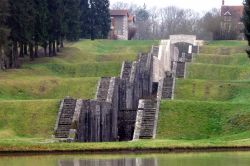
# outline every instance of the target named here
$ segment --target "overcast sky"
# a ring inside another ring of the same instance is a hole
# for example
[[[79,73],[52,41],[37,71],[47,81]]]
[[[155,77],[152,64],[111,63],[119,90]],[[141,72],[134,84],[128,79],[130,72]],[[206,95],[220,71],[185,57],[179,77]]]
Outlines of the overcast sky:
[[[193,9],[200,12],[209,10],[212,8],[220,8],[221,4],[222,4],[222,0],[110,0],[111,4],[111,5],[115,3],[120,1],[128,3],[135,3],[141,5],[146,4],[148,8],[155,6],[158,7],[173,6],[177,6],[181,8],[186,8]],[[244,0],[225,0],[225,4],[228,5],[241,5],[243,1]]]

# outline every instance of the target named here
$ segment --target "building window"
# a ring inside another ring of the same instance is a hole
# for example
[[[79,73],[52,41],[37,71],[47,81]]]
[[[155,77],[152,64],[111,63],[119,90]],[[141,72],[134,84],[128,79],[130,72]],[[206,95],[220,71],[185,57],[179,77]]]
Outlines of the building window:
[[[231,22],[232,21],[232,17],[230,16],[224,16],[224,21],[227,22]]]

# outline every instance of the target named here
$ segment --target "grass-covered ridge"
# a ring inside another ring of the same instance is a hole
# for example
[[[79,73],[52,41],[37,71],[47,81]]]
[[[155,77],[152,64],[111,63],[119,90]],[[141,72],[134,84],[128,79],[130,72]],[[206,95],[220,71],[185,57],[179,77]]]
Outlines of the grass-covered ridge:
[[[161,117],[159,123],[158,138],[181,139],[185,139],[189,140],[196,139],[205,139],[219,137],[221,136],[238,134],[242,132],[250,131],[250,104],[244,104],[225,102],[211,102],[189,101],[184,101],[186,100],[178,101],[179,100],[167,102],[167,101],[162,102],[160,116]],[[247,139],[250,136],[250,135],[247,135]]]
[[[19,140],[26,139],[31,140],[35,138],[51,138],[56,120],[60,100],[67,96],[86,99],[94,98],[97,84],[100,77],[109,76],[118,76],[120,73],[122,62],[126,60],[129,61],[135,60],[139,52],[148,52],[153,44],[158,44],[158,41],[122,41],[100,40],[93,41],[87,40],[82,40],[75,43],[66,43],[65,48],[55,57],[47,57],[39,58],[32,62],[25,59],[20,59],[24,62],[21,69],[8,70],[0,73],[0,140],[8,139],[15,140]]]
[[[194,62],[188,64],[186,79],[177,79],[175,93],[175,101],[162,101],[160,115],[158,126],[158,138],[185,140],[192,140],[207,139],[211,140],[216,139],[221,140],[233,138],[237,140],[246,139],[250,138],[250,107],[249,103],[250,99],[250,65],[249,60],[245,52],[246,42],[244,41],[217,41],[206,43],[200,50],[200,54],[194,57]]]
[[[57,150],[61,151],[82,150],[135,150],[157,148],[155,149],[186,147],[192,148],[203,147],[227,147],[250,146],[250,88],[249,61],[244,51],[246,42],[236,41],[222,41],[210,42],[201,48],[201,53],[195,57],[194,63],[188,65],[187,79],[178,79],[176,83],[175,101],[162,101],[159,118],[157,140],[144,140],[132,142],[98,143],[56,143],[51,138],[53,131],[57,114],[60,99],[66,96],[72,96],[78,98],[92,98],[95,93],[95,88],[100,76],[112,76],[120,74],[120,68],[122,60],[132,60],[136,58],[136,54],[140,51],[145,52],[149,50],[152,44],[157,44],[159,41],[109,41],[101,40],[99,41],[82,41],[75,43],[68,43],[66,47],[57,57],[51,58],[41,58],[34,62],[26,62],[21,69],[4,72],[0,72],[0,151],[50,151]]]

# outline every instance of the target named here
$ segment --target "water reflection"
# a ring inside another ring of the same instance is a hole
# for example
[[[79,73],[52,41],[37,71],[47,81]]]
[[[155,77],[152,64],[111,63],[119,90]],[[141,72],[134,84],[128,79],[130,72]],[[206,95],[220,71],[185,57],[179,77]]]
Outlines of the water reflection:
[[[58,162],[58,166],[158,166],[157,161],[155,158],[146,159],[138,158],[133,158],[131,159],[121,159],[103,160],[98,159],[92,160],[61,160]]]
[[[0,166],[250,166],[250,152],[231,152],[227,153],[196,153],[164,154],[144,154],[140,155],[132,154],[125,154],[93,155],[78,154],[70,155],[50,155],[16,156],[15,155],[9,156],[0,156]]]

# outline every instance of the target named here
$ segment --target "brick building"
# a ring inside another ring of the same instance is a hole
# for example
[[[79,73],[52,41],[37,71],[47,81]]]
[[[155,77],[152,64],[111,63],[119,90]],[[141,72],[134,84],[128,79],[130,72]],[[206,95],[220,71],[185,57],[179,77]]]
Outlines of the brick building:
[[[111,20],[111,30],[109,36],[110,39],[115,39],[128,40],[129,36],[129,29],[135,25],[135,17],[129,14],[128,10],[110,10]]]
[[[233,6],[225,5],[225,0],[222,0],[221,13],[222,20],[221,25],[221,29],[222,35],[224,39],[229,39],[234,37],[232,36],[236,36],[237,39],[242,39],[243,41],[244,37],[243,31],[244,27],[243,22],[242,23],[241,19],[243,15],[244,6],[243,5]]]

